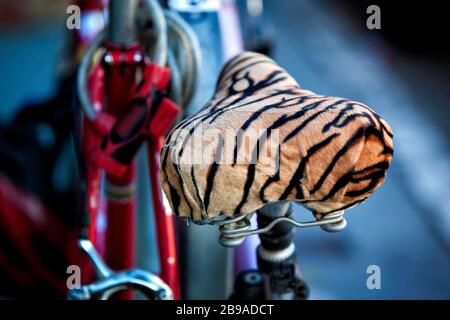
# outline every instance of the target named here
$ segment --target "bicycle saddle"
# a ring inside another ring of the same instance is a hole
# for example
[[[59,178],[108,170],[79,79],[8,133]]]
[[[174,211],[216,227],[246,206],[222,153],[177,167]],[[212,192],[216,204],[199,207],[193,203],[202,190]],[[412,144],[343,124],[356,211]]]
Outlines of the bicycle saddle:
[[[328,214],[344,210],[364,201],[382,184],[393,155],[393,134],[388,124],[370,108],[359,102],[334,97],[319,95],[300,87],[294,79],[271,59],[263,55],[251,52],[245,52],[230,60],[224,67],[220,75],[214,96],[199,112],[179,123],[168,136],[161,152],[161,183],[168,200],[175,214],[182,217],[190,217],[195,223],[208,223],[220,216],[233,217],[252,213],[270,202],[289,200],[296,201],[312,211],[319,220]]]

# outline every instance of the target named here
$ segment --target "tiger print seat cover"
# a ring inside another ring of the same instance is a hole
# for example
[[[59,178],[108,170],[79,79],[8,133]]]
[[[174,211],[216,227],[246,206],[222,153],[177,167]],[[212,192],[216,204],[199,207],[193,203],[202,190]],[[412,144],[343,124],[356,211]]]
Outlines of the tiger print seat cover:
[[[270,202],[292,200],[302,204],[318,217],[352,207],[368,198],[383,182],[393,154],[393,134],[388,124],[370,108],[361,103],[345,99],[320,95],[301,88],[287,72],[266,56],[250,52],[245,52],[230,60],[224,67],[219,78],[215,95],[199,112],[179,123],[169,134],[161,151],[161,184],[175,214],[182,217],[189,217],[198,223],[207,222],[219,215],[229,217],[253,212]]]

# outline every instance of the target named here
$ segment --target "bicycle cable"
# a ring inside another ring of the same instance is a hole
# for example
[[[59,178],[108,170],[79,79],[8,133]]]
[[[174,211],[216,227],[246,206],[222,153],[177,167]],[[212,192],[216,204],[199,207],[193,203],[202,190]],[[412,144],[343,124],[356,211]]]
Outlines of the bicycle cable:
[[[141,32],[140,36],[147,42],[143,44],[143,49],[153,62],[160,65],[169,67],[172,73],[171,82],[171,89],[169,95],[184,111],[187,108],[193,96],[195,91],[202,58],[199,41],[193,30],[178,13],[162,8],[157,0],[143,0],[138,4],[142,7],[137,16],[138,28]],[[96,119],[97,113],[88,94],[87,79],[91,62],[95,54],[102,44],[106,37],[106,26],[104,30],[98,34],[89,47],[81,61],[78,72],[77,83],[77,90],[81,106],[86,116],[92,121]],[[148,25],[152,27],[148,32],[142,32]]]

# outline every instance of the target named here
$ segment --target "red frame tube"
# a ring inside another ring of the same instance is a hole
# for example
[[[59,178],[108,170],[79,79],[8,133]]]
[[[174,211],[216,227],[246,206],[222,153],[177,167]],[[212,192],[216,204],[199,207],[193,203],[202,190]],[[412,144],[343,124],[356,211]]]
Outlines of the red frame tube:
[[[106,174],[106,179],[99,168],[94,164],[91,157],[94,150],[100,146],[102,136],[95,124],[85,121],[83,132],[83,148],[85,159],[87,182],[88,212],[90,216],[89,239],[93,242],[106,263],[114,270],[120,270],[132,268],[134,264],[135,236],[135,198],[133,193],[136,167],[134,161],[129,167],[128,173],[122,179]],[[125,110],[127,102],[134,92],[136,81],[136,70],[140,66],[140,62],[134,60],[140,53],[138,45],[118,48],[112,45],[107,45],[103,58],[103,62],[94,66],[90,75],[89,87],[91,99],[97,106],[97,111],[104,111],[115,117],[119,117]],[[168,206],[164,206],[163,195],[159,180],[159,157],[162,144],[162,137],[148,139],[149,168],[158,242],[161,271],[161,278],[172,288],[175,299],[180,299],[180,285],[179,281],[175,230],[172,212]],[[97,224],[98,219],[102,216],[105,205],[101,195],[101,185],[105,182],[114,191],[107,194],[106,215],[106,228]],[[130,293],[124,292],[117,296],[123,299],[132,299]],[[93,276],[88,267],[89,275],[85,277],[85,282]]]
[[[86,202],[87,206],[87,212],[89,216],[89,224],[87,232],[87,236],[94,245],[101,256],[105,256],[105,229],[98,226],[96,222],[103,217],[99,217],[105,214],[105,203],[104,198],[101,193],[102,181],[102,175],[101,171],[92,160],[91,156],[101,142],[102,138],[99,132],[95,130],[94,124],[85,118],[83,122],[82,143],[86,181],[87,198]],[[88,86],[90,93],[90,97],[97,111],[101,111],[102,104],[104,93],[104,70],[98,62],[93,68],[88,79]],[[83,283],[88,283],[94,280],[93,268],[90,261],[86,256],[82,256],[81,259]]]
[[[82,137],[82,144],[86,173],[88,214],[90,218],[88,237],[109,266],[113,269],[119,270],[133,267],[135,244],[134,238],[135,214],[135,198],[132,194],[128,199],[115,199],[109,195],[105,200],[102,190],[106,182],[120,190],[133,188],[135,178],[136,164],[132,163],[126,176],[121,179],[106,175],[92,160],[92,153],[100,144],[102,140],[102,134],[91,121],[84,119]],[[138,44],[122,47],[118,47],[107,43],[102,62],[98,62],[92,69],[88,84],[91,98],[98,112],[105,111],[117,118],[124,110],[126,103],[133,93],[136,83],[135,75],[140,62],[135,60],[135,54],[140,53]],[[149,169],[156,226],[162,279],[172,288],[175,299],[180,299],[180,289],[174,221],[170,207],[164,205],[163,196],[159,181],[159,157],[162,144],[162,138],[156,138],[148,140]],[[101,10],[105,7],[105,1],[95,0],[78,0],[83,13],[90,11]],[[83,282],[87,283],[93,281],[93,270],[88,259],[80,261],[83,266]],[[86,40],[76,33],[74,44],[74,51],[76,55],[87,46]],[[120,298],[131,299],[131,294],[121,294]],[[104,62],[106,55],[113,59],[108,63]]]
[[[151,180],[151,186],[156,225],[161,271],[160,277],[172,288],[175,300],[180,299],[180,289],[178,267],[175,230],[172,211],[168,205],[164,205],[164,195],[161,188],[159,171],[160,165],[160,152],[163,142],[163,138],[152,139],[148,144],[149,169]]]
[[[134,160],[129,166],[127,174],[120,178],[109,175],[106,175],[106,189],[115,190],[115,192],[107,192],[107,220],[105,252],[105,261],[109,267],[115,270],[131,269],[134,265],[135,236],[135,218],[136,200],[134,192],[135,186],[135,180],[136,164]],[[127,103],[133,93],[136,81],[136,72],[138,67],[137,63],[132,60],[135,54],[139,53],[139,47],[134,45],[121,48],[107,43],[105,53],[103,59],[103,65],[105,73],[105,83],[104,110],[109,114],[117,118],[126,110]],[[122,292],[118,294],[118,298],[127,299],[131,299],[132,295],[128,292]]]

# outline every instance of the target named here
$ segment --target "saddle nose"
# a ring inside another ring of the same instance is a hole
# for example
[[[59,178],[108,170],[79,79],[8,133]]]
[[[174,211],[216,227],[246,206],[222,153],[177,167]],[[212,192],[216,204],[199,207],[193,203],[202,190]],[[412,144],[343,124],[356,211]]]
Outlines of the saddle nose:
[[[288,73],[271,59],[261,54],[244,52],[231,60],[225,65],[219,77],[217,89],[211,100],[198,112],[178,124],[169,135],[161,152],[161,183],[167,198],[175,214],[182,217],[190,217],[194,222],[206,223],[220,216],[229,217],[252,213],[269,203],[277,201],[292,200],[323,216],[350,208],[367,199],[383,182],[393,154],[393,134],[388,124],[369,107],[359,102],[346,99],[316,94],[300,87]],[[332,229],[341,226],[327,226]]]

